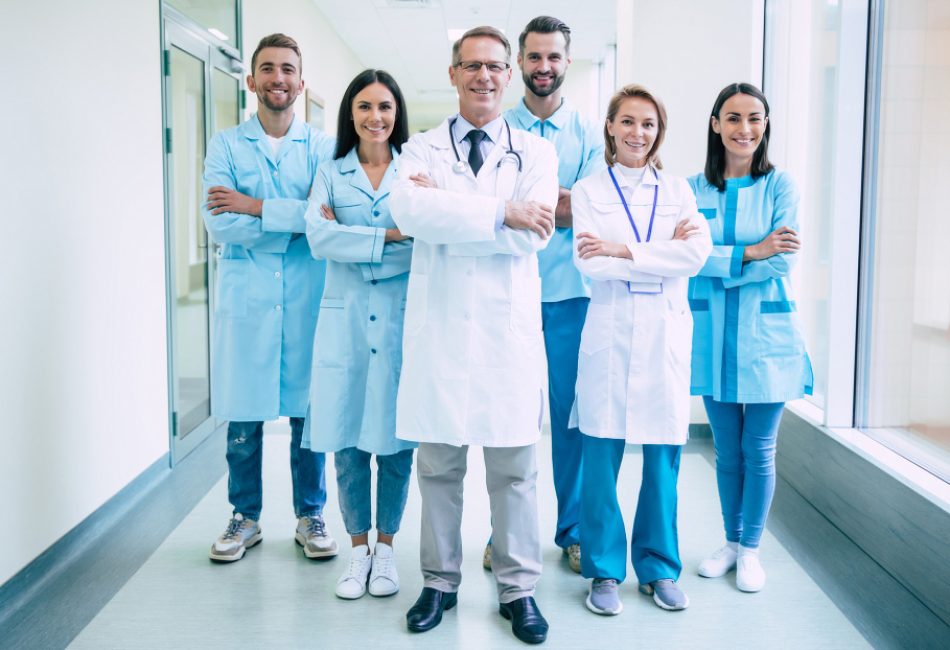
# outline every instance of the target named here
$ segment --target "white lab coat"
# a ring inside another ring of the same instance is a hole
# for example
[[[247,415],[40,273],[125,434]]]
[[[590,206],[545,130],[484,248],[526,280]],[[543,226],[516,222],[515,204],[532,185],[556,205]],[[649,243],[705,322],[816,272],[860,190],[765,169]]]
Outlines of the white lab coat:
[[[468,168],[461,174],[452,170],[456,160],[451,145],[447,121],[435,129],[415,136],[404,146],[390,200],[391,215],[402,233],[415,238],[408,289],[404,329],[402,373],[398,390],[396,436],[401,439],[422,442],[496,447],[523,446],[538,441],[543,411],[544,349],[541,327],[541,292],[536,252],[546,246],[548,241],[527,230],[495,229],[499,200],[535,200],[554,207],[558,195],[557,158],[553,144],[515,128],[511,131],[512,149],[520,154],[524,169],[519,173],[513,156],[507,155],[508,129],[486,158],[477,179]],[[438,189],[416,187],[408,178],[415,173],[426,173],[436,181]]]
[[[642,239],[646,239],[656,184],[659,188],[651,242],[638,243],[607,169],[578,182],[571,191],[575,238],[574,261],[581,273],[591,279],[592,296],[581,338],[576,398],[570,422],[588,436],[621,439],[637,444],[685,444],[688,437],[692,319],[687,297],[688,279],[701,269],[712,248],[708,225],[698,211],[694,195],[684,179],[647,169],[636,191],[620,171],[614,171]],[[600,256],[583,260],[578,257],[576,235],[587,231],[605,240],[626,243],[634,260]],[[672,241],[676,223],[686,217],[701,230],[687,240]],[[631,293],[626,282],[644,283],[641,288],[662,281],[662,293]]]

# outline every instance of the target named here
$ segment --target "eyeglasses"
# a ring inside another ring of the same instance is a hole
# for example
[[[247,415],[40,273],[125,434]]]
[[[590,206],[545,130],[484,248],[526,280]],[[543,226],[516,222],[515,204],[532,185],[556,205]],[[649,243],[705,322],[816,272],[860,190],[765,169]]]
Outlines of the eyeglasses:
[[[475,61],[460,61],[456,66],[468,74],[477,74],[484,65],[490,74],[500,74],[507,70],[511,67],[509,63],[492,61],[487,62]]]

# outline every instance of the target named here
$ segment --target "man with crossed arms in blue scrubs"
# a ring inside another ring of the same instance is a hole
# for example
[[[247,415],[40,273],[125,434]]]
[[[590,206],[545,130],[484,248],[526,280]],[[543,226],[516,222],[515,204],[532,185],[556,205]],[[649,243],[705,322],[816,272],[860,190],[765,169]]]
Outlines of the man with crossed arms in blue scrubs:
[[[573,238],[570,190],[575,182],[603,168],[605,164],[602,129],[584,118],[562,96],[562,86],[570,61],[570,28],[556,17],[539,16],[528,23],[519,38],[518,62],[525,86],[524,99],[504,114],[511,125],[547,139],[554,144],[558,155],[559,198],[555,214],[556,229],[547,248],[537,253],[542,283],[542,321],[548,368],[553,470],[558,512],[555,542],[567,555],[571,569],[580,574],[579,518],[582,451],[581,435],[578,429],[567,426],[575,395],[580,339],[589,301],[589,290],[574,265],[572,256]],[[491,569],[491,545],[490,541],[482,560],[486,569]]]
[[[211,393],[213,415],[229,421],[227,437],[228,489],[233,513],[226,530],[213,544],[209,557],[217,562],[236,562],[261,539],[263,421],[287,415],[291,425],[290,459],[294,510],[298,520],[295,537],[308,558],[325,558],[337,555],[337,544],[326,532],[322,513],[326,500],[324,454],[301,448],[302,429],[308,405],[313,338],[325,275],[325,261],[313,259],[305,236],[308,197],[319,162],[331,159],[335,140],[294,117],[294,101],[303,89],[300,49],[295,41],[281,33],[264,37],[253,54],[247,86],[258,97],[258,112],[242,125],[217,133],[210,142],[205,162],[204,185],[208,199],[202,214],[212,239],[223,246],[219,258],[214,322]]]

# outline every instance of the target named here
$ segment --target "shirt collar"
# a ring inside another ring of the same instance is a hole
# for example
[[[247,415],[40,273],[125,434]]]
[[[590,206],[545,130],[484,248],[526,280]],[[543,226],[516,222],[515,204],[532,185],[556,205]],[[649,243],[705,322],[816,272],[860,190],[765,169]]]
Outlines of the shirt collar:
[[[499,142],[504,124],[504,117],[500,115],[498,117],[481,127],[481,131],[485,132],[491,142],[495,143]],[[477,128],[459,114],[453,130],[457,143],[461,143],[469,132]]]
[[[542,120],[529,111],[523,97],[514,108],[513,113],[516,117],[520,127],[525,130],[529,130]],[[567,100],[562,98],[561,104],[555,112],[548,118],[544,122],[551,125],[559,130],[564,128],[573,109]]]

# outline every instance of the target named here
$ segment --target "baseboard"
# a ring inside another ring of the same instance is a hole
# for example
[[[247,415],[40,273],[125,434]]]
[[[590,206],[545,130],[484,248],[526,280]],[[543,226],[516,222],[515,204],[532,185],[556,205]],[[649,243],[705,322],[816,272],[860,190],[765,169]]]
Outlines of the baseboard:
[[[0,587],[0,646],[13,648],[65,648],[138,569],[226,471],[225,450],[225,427],[221,427],[171,471],[167,454],[154,463],[114,496]]]

